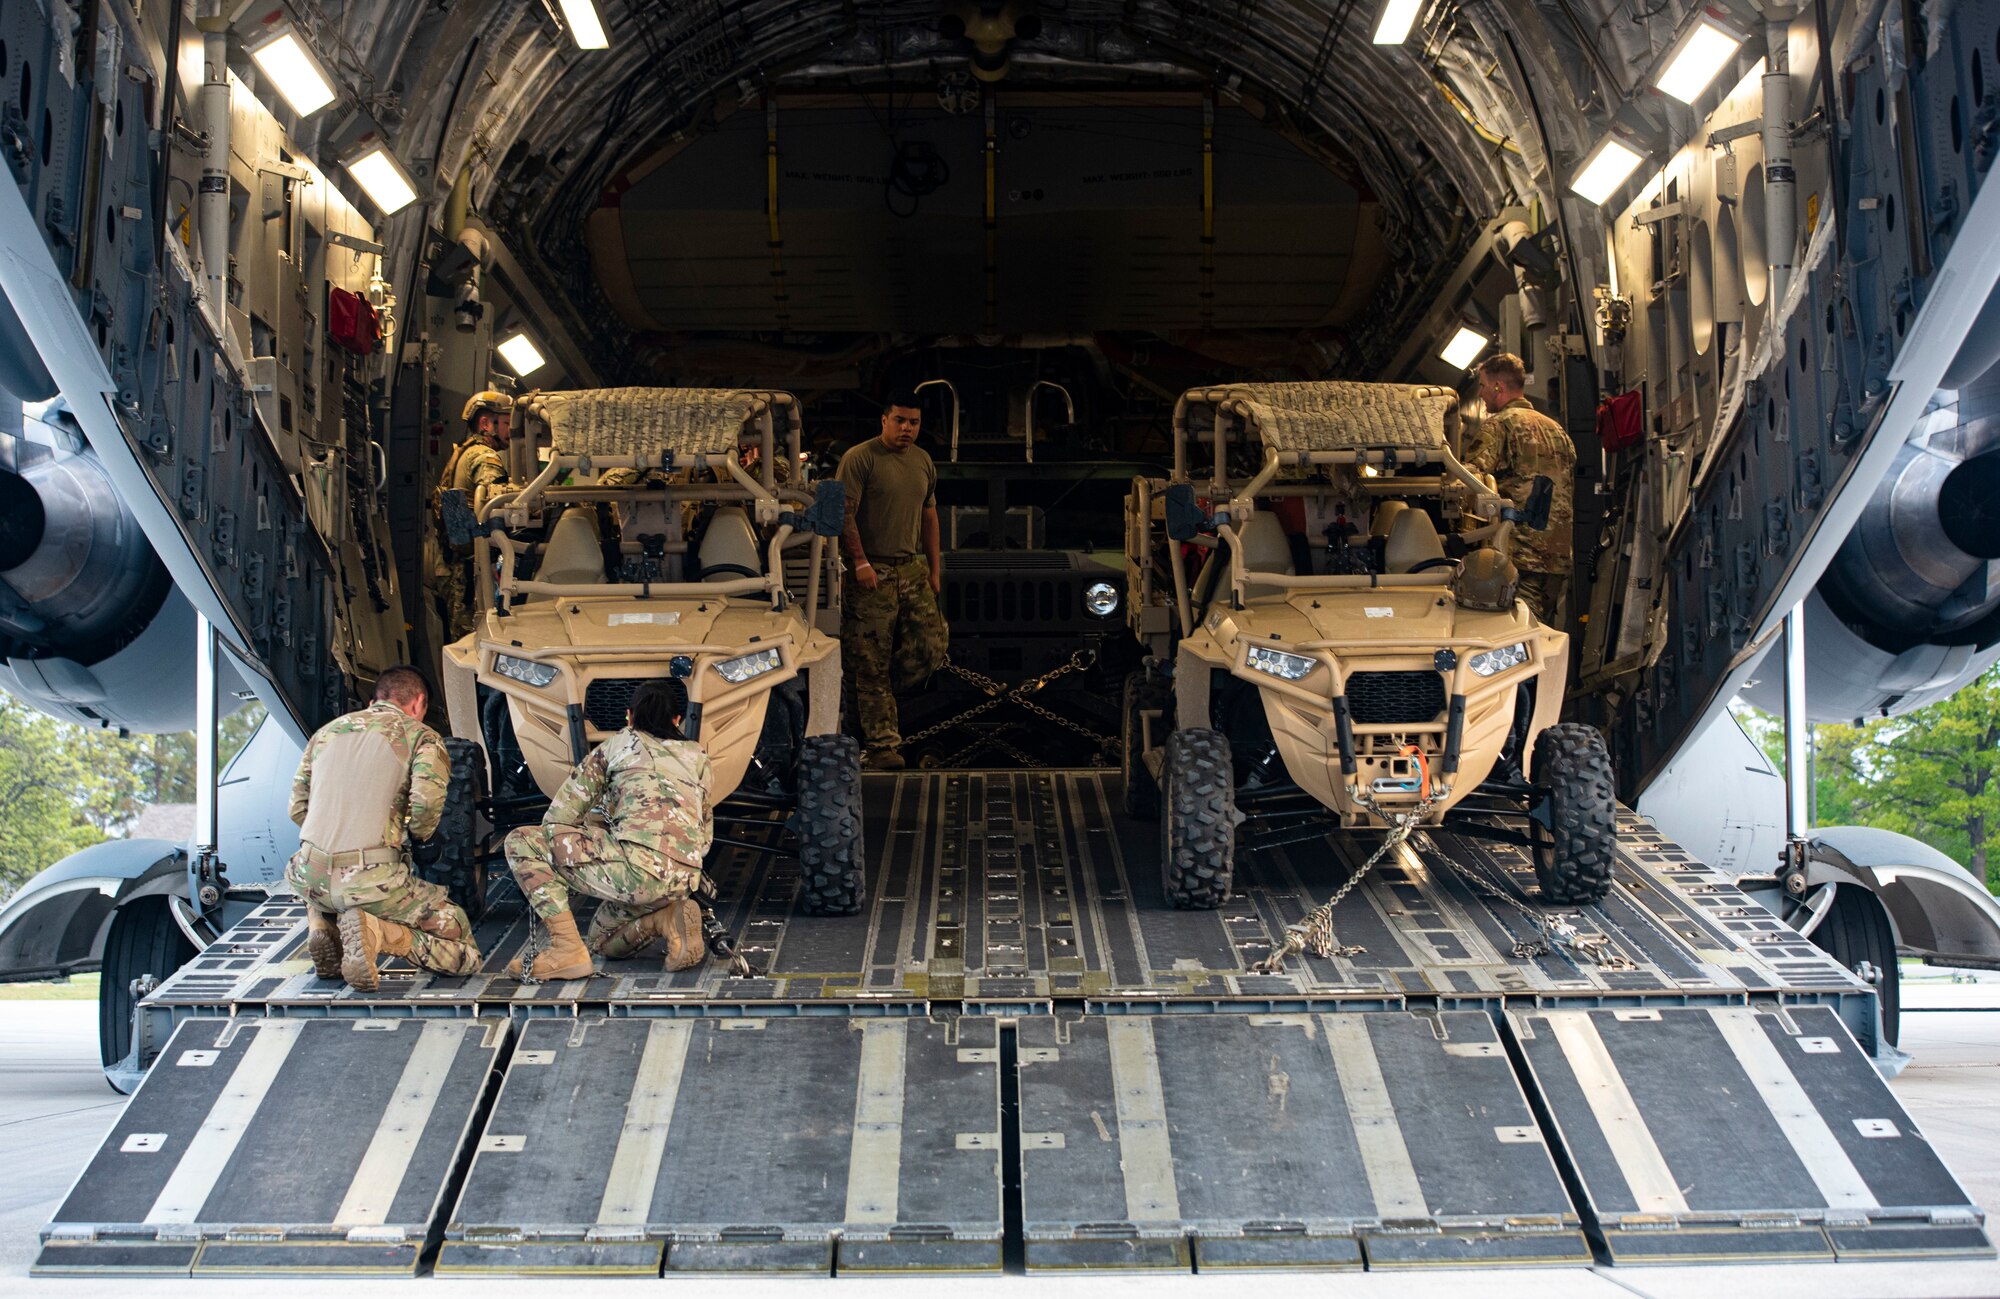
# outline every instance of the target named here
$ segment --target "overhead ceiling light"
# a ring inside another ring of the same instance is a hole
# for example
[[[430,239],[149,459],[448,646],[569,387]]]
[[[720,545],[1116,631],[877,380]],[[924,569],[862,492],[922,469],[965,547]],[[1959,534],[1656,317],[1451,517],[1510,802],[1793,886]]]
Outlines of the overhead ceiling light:
[[[1660,91],[1690,105],[1704,93],[1743,44],[1743,38],[1727,30],[1704,13],[1676,43],[1654,82]]]
[[[250,49],[250,56],[272,85],[299,117],[304,118],[333,102],[338,96],[323,68],[293,30],[285,29],[276,37]]]
[[[1571,182],[1571,189],[1590,203],[1601,205],[1625,182],[1644,159],[1643,155],[1631,148],[1614,136],[1607,136],[1586,159]]]
[[[385,145],[375,143],[365,147],[345,162],[346,168],[385,216],[392,215],[415,200],[416,194],[414,183]]]
[[[525,377],[546,365],[546,358],[524,332],[518,331],[497,345],[497,351],[517,376]]]
[[[1384,0],[1373,35],[1373,43],[1377,45],[1401,45],[1406,41],[1416,21],[1422,7],[1422,0]]]
[[[592,0],[559,0],[565,22],[576,45],[583,49],[608,49],[608,38]]]
[[[1441,359],[1455,369],[1463,370],[1469,367],[1491,341],[1490,337],[1462,324],[1440,353]]]

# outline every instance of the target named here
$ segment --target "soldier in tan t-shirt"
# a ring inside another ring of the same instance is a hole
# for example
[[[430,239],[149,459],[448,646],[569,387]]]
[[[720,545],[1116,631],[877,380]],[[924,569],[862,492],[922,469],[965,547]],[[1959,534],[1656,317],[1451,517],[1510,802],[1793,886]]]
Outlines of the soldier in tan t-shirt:
[[[928,454],[914,445],[922,418],[914,392],[894,393],[882,415],[880,435],[848,450],[840,462],[838,477],[845,487],[847,512],[843,540],[852,582],[845,594],[842,630],[842,654],[865,749],[865,765],[878,771],[903,768],[895,693],[918,685],[944,664],[950,637],[936,599],[942,583],[941,533],[935,498],[936,469]]]

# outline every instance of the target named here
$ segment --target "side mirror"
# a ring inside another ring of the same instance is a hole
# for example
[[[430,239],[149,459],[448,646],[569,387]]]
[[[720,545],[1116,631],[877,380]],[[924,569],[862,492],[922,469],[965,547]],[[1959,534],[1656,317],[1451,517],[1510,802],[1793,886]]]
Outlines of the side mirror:
[[[455,549],[470,546],[477,532],[477,521],[466,492],[450,488],[440,494],[440,514],[446,541]]]
[[[1186,483],[1169,484],[1164,492],[1166,530],[1170,539],[1176,542],[1191,541],[1203,531],[1208,521],[1199,504],[1192,484]]]
[[[818,537],[837,538],[843,532],[845,524],[845,485],[837,479],[819,481],[816,485],[813,504],[804,512],[803,521],[807,530]]]
[[[1522,510],[1522,521],[1528,527],[1538,531],[1547,529],[1552,505],[1553,481],[1548,476],[1538,475],[1534,480],[1531,490]]]

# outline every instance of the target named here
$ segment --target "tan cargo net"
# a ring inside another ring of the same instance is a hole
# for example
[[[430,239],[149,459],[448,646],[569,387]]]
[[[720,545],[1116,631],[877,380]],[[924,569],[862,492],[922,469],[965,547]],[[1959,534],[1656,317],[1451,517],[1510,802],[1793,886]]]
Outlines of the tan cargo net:
[[[1232,385],[1224,389],[1205,389],[1211,400],[1220,393],[1222,404],[1242,403],[1248,410],[1255,433],[1265,445],[1282,453],[1388,448],[1437,452],[1446,446],[1446,423],[1457,406],[1457,395],[1446,387],[1331,381]]]
[[[736,453],[748,417],[775,394],[755,390],[618,388],[533,394],[523,401],[527,413],[549,425],[552,448],[557,455],[636,455],[651,458],[666,450],[680,456]]]

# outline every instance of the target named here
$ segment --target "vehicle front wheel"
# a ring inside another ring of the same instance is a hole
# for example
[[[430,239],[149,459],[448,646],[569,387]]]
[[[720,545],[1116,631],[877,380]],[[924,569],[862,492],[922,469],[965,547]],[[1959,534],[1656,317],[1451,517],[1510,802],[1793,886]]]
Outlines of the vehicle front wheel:
[[[1551,726],[1536,739],[1534,753],[1533,781],[1549,790],[1545,813],[1553,842],[1536,850],[1535,865],[1543,900],[1559,905],[1594,903],[1605,897],[1611,888],[1616,839],[1615,777],[1611,761],[1599,731],[1587,725],[1570,723]]]
[[[1125,678],[1121,702],[1121,773],[1123,780],[1123,806],[1128,815],[1141,819],[1153,819],[1160,815],[1160,793],[1158,785],[1144,761],[1144,729],[1142,712],[1166,708],[1170,703],[1169,692],[1159,683],[1149,679],[1143,671],[1135,671]]]
[[[1170,905],[1183,910],[1216,910],[1228,897],[1232,888],[1236,829],[1242,818],[1235,805],[1231,754],[1226,738],[1211,728],[1193,728],[1172,733],[1168,738],[1160,792],[1163,890]]]
[[[478,745],[464,738],[448,737],[442,741],[452,761],[443,812],[430,839],[413,843],[412,858],[418,878],[442,885],[471,921],[477,921],[485,911],[487,878],[481,840],[479,806],[486,798],[486,760]]]
[[[806,738],[801,748],[797,777],[798,804],[795,828],[802,879],[802,900],[806,913],[822,915],[851,915],[860,911],[865,900],[865,855],[861,785],[861,750],[855,738],[838,734]]]

